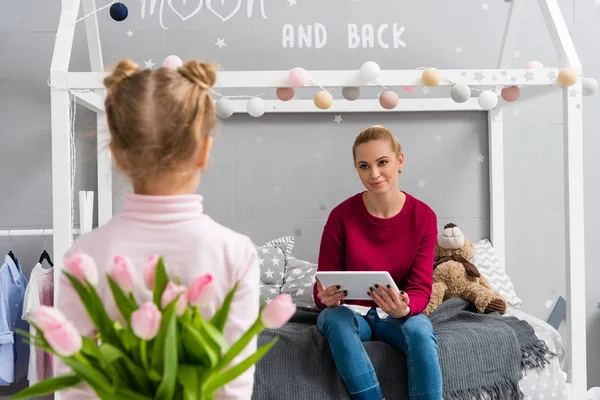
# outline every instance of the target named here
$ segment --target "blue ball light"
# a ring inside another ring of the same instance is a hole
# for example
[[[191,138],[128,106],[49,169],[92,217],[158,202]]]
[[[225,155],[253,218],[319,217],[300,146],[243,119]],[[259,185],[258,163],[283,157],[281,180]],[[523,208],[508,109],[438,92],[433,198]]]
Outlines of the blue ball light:
[[[123,4],[119,2],[117,2],[110,7],[110,15],[112,19],[119,22],[124,20],[127,18],[128,14],[128,10],[125,4]]]

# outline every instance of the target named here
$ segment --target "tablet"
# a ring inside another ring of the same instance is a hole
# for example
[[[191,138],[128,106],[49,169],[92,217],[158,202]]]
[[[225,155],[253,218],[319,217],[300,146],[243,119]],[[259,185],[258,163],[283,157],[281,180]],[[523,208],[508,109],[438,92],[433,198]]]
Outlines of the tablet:
[[[399,292],[398,288],[388,271],[317,271],[316,276],[325,287],[336,285],[340,285],[339,291],[347,290],[348,294],[344,299],[351,300],[372,300],[368,293],[371,287],[377,284],[384,286],[389,285]]]

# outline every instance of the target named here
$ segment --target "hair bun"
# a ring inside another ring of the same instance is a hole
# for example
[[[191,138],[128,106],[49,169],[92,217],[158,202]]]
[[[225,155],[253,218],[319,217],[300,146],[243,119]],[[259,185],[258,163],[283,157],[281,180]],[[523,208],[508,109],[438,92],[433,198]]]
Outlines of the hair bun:
[[[200,63],[193,60],[188,61],[179,68],[179,72],[185,77],[193,83],[204,89],[210,88],[215,84],[217,76],[216,69],[212,64]]]
[[[104,85],[109,89],[114,87],[122,81],[127,78],[133,75],[141,70],[138,64],[130,60],[126,59],[119,62],[111,74],[104,79]]]

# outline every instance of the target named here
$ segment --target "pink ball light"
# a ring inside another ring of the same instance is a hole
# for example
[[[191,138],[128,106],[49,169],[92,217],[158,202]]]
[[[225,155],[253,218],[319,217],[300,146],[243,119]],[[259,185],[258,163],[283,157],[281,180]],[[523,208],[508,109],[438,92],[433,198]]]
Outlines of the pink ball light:
[[[503,88],[501,92],[501,96],[505,101],[509,102],[513,102],[519,99],[520,95],[520,88],[517,86],[510,86],[512,87],[507,87]]]
[[[381,106],[385,109],[391,109],[395,108],[398,104],[399,98],[397,93],[393,91],[384,91],[380,96],[379,101]]]
[[[297,88],[305,86],[308,81],[308,73],[303,68],[299,67],[294,67],[290,72],[288,77],[288,81],[293,87]]]
[[[183,62],[180,57],[179,57],[175,55],[171,55],[167,57],[166,57],[164,61],[163,62],[163,67],[168,69],[175,70],[176,70],[183,65]]]
[[[539,69],[544,68],[543,64],[541,62],[537,61],[531,61],[527,63],[525,68],[528,69]]]
[[[288,87],[281,87],[276,89],[276,94],[279,100],[283,101],[287,101],[291,100],[294,96],[295,93],[294,88]]]

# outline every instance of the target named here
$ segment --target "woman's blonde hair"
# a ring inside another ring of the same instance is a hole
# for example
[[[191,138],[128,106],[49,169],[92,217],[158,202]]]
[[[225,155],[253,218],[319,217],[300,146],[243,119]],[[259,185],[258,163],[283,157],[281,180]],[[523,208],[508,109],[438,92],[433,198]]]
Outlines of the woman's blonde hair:
[[[374,125],[365,129],[359,133],[354,142],[352,150],[354,162],[356,163],[356,148],[361,144],[369,142],[375,140],[384,140],[389,141],[393,152],[398,158],[402,153],[402,148],[400,144],[396,138],[392,134],[388,129],[381,125]]]
[[[137,64],[129,60],[122,60],[116,66],[112,73],[104,79],[104,84],[107,89],[105,104],[107,118],[111,136],[111,149],[120,162],[120,166],[133,181],[143,183],[149,178],[155,178],[174,172],[190,171],[199,146],[210,133],[215,123],[215,114],[214,105],[208,91],[216,81],[216,69],[211,65],[189,60],[176,70],[161,68],[153,70],[140,68]]]

